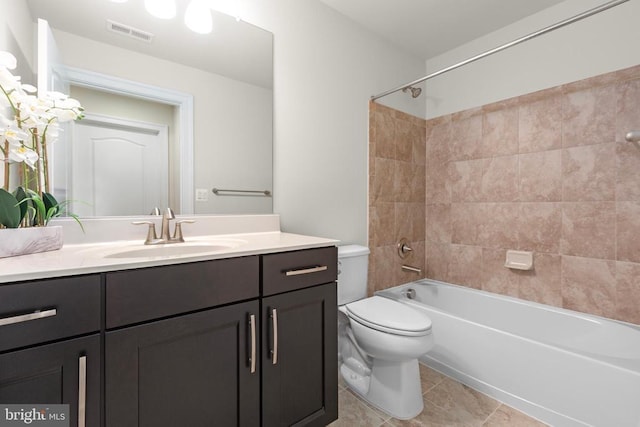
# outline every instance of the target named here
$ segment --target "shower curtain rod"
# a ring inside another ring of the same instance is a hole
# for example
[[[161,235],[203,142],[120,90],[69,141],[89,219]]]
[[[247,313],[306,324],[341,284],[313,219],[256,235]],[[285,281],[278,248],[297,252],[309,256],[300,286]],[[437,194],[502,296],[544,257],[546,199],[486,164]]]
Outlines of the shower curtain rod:
[[[564,20],[546,27],[542,29],[529,34],[497,47],[435,72],[413,81],[370,97],[372,101],[430,79],[468,64],[534,38],[601,12],[629,1],[630,0],[613,0]]]

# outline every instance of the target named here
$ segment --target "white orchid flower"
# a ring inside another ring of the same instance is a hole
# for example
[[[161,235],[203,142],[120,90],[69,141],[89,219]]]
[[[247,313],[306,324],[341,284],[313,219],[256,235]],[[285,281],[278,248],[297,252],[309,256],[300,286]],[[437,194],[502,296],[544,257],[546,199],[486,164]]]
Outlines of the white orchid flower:
[[[10,121],[0,115],[1,119],[2,117],[1,123],[2,127],[0,127],[0,142],[5,141],[9,142],[10,145],[14,146],[18,146],[22,145],[22,141],[28,140],[30,138],[29,134],[22,129],[20,129],[15,121]]]
[[[60,127],[57,122],[51,122],[46,129],[46,141],[47,143],[51,143],[55,141],[59,136],[59,132],[61,131]]]
[[[60,110],[56,110],[55,114],[57,118],[58,122],[62,123],[65,122],[76,120],[79,116],[78,112],[73,109],[58,109]]]
[[[45,121],[48,121],[47,115],[47,111],[49,107],[47,104],[36,97],[32,95],[27,95],[22,98],[19,103],[18,108],[20,111],[20,119],[26,121],[30,119],[31,120],[36,123],[41,122],[46,117]]]
[[[36,134],[40,137],[46,136],[47,141],[52,141],[52,138],[56,138],[58,134],[58,130],[59,126],[56,116],[51,115],[48,119],[44,117],[34,126],[29,129],[32,134]]]
[[[67,109],[82,109],[81,105],[79,101],[73,98],[68,97],[56,103],[56,106],[60,108]]]
[[[37,175],[30,171],[25,172],[25,181],[33,182],[38,187],[38,191],[48,191],[47,150],[42,151],[43,159],[40,159],[38,153],[40,146],[55,141],[61,131],[60,123],[83,118],[83,110],[79,102],[65,94],[53,91],[47,93],[40,98],[36,96],[37,88],[28,84],[22,84],[19,76],[14,76],[11,71],[17,67],[17,60],[11,53],[0,51],[0,156],[11,162],[23,163],[29,166]],[[7,118],[3,113],[12,118]]]
[[[13,76],[6,68],[0,67],[0,86],[5,93],[8,93],[12,91],[16,88],[20,86],[20,77]]]
[[[48,99],[50,99],[54,101],[59,101],[66,100],[69,96],[65,94],[60,92],[54,91],[49,91],[45,93],[44,97]]]
[[[39,158],[38,154],[33,150],[23,145],[16,147],[12,147],[9,152],[9,160],[18,163],[23,162],[28,165],[31,169],[35,169],[36,163]]]

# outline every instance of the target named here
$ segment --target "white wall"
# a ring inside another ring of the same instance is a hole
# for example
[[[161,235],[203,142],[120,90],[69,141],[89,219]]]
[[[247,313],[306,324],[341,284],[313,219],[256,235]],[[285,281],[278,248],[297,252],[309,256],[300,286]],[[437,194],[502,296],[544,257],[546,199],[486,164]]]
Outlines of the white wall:
[[[22,76],[25,81],[33,84],[33,73],[35,73],[34,36],[34,28],[31,21],[31,17],[25,0],[0,0],[0,51],[9,51],[17,58],[20,68],[16,74]],[[27,77],[26,73],[30,73]]]
[[[431,118],[601,74],[640,64],[640,26],[637,21],[640,16],[640,0],[631,0],[626,3],[483,59],[428,81],[427,86],[427,118]],[[431,73],[570,17],[606,2],[602,0],[568,0],[559,4],[427,61],[427,72]]]
[[[285,231],[337,238],[344,243],[367,244],[368,122],[368,104],[370,96],[424,74],[424,62],[407,56],[328,7],[316,0],[234,0],[243,4],[242,18],[274,33],[274,68],[275,128],[274,153],[274,212],[281,214],[282,227]]]

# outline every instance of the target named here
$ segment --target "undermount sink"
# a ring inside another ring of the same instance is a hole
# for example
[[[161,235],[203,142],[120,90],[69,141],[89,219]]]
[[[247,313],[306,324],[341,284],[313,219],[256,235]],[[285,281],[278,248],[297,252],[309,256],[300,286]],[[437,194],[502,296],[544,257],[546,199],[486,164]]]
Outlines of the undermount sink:
[[[193,255],[197,254],[230,249],[234,246],[215,244],[190,244],[179,243],[175,244],[163,244],[143,247],[135,249],[129,249],[108,254],[104,258],[138,258],[178,256],[187,255]]]
[[[210,239],[212,240],[189,241],[181,243],[162,244],[152,245],[144,245],[140,243],[114,246],[111,245],[104,247],[93,248],[83,251],[99,257],[112,259],[174,257],[203,254],[223,251],[235,248],[247,242],[237,239]]]

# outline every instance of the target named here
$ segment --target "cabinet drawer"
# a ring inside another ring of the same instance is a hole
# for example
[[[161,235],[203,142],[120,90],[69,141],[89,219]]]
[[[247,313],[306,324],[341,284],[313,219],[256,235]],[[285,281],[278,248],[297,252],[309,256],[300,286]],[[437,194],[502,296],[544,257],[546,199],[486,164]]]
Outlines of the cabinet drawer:
[[[257,256],[218,260],[106,273],[106,328],[114,328],[159,318],[257,297],[259,296],[259,260]]]
[[[25,282],[0,286],[0,351],[16,348],[100,330],[100,275],[85,276]]]
[[[320,248],[264,255],[262,256],[263,270],[263,295],[270,295],[308,287],[320,284],[332,282],[337,280],[337,247],[332,247]]]

